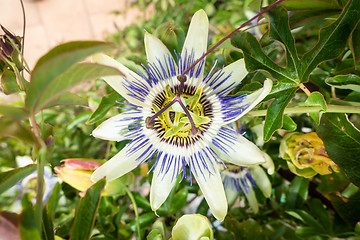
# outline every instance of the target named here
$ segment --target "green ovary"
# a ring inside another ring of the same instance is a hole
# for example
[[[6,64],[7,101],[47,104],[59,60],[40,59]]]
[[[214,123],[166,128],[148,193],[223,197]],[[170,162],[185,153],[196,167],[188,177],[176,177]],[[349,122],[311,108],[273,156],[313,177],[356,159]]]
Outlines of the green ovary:
[[[185,138],[189,136],[189,131],[191,130],[191,126],[189,118],[186,115],[184,111],[175,111],[171,106],[167,110],[158,117],[158,120],[162,129],[165,133],[164,138],[176,137]],[[186,106],[196,127],[200,130],[203,128],[204,124],[208,124],[210,122],[210,118],[205,115],[204,108],[200,102],[202,95],[203,88],[199,88],[193,94],[184,92],[181,96],[182,101]],[[161,95],[162,100],[160,105],[158,100],[151,105],[155,113],[159,111],[173,100],[177,95],[172,91],[168,85],[167,85],[165,89],[165,93]],[[178,102],[179,106],[176,107],[177,109],[181,106]]]

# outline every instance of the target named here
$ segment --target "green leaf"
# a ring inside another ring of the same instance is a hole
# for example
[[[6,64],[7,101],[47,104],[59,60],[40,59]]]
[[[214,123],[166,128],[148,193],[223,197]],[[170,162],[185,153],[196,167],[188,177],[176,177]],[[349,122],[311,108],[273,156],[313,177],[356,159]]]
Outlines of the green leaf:
[[[335,209],[340,216],[349,224],[353,227],[360,221],[360,214],[359,216],[360,208],[360,193],[359,191],[353,195],[349,198],[345,198],[340,195],[332,194],[330,195],[330,199]]]
[[[138,220],[139,220],[140,229],[146,228],[148,226],[158,217],[152,212],[148,212],[140,215]],[[135,219],[130,222],[130,228],[133,232],[134,231],[136,230],[136,221]]]
[[[349,89],[358,92],[360,92],[360,77],[350,74],[348,75],[338,75],[334,77],[326,79],[325,82],[329,85],[337,88],[344,89]]]
[[[358,23],[356,27],[352,33],[351,38],[351,49],[353,54],[355,66],[359,64],[360,62],[360,23]]]
[[[308,194],[308,190],[309,180],[305,178],[298,176],[296,176],[292,181],[290,185],[289,186],[287,197],[287,201],[288,207],[292,209],[295,208],[301,207],[305,202],[307,198]]]
[[[49,198],[47,202],[47,206],[50,218],[53,220],[54,220],[54,218],[57,206],[61,196],[60,194],[61,186],[59,182],[57,183],[56,183]]]
[[[48,211],[47,212],[47,208],[43,208],[42,224],[43,226],[43,239],[48,240],[54,240],[54,226],[51,218]]]
[[[318,112],[313,112],[309,113],[310,117],[314,120],[317,125],[320,123],[320,120],[323,113],[327,111],[327,105],[325,100],[323,96],[320,92],[312,92],[305,102],[305,106],[319,106],[323,109]]]
[[[336,9],[340,8],[339,4],[337,0],[288,0],[286,1],[281,3],[281,5],[286,7],[288,10],[292,10],[321,9],[332,9],[330,8]]]
[[[102,98],[98,107],[92,114],[86,123],[89,124],[93,124],[102,119],[111,108],[117,104],[117,102],[116,101],[122,98],[120,94],[115,91],[103,97]]]
[[[98,64],[92,63],[82,63],[75,65],[65,72],[50,81],[47,82],[46,87],[42,87],[41,92],[37,88],[38,95],[36,96],[32,95],[27,98],[34,102],[31,107],[26,100],[26,104],[28,108],[32,107],[29,109],[35,112],[45,108],[52,100],[63,93],[77,84],[89,80],[94,79],[105,76],[114,75],[120,75],[120,73],[117,69],[110,67]],[[40,77],[45,77],[46,71],[39,73]],[[29,92],[30,94],[30,87]]]
[[[283,122],[282,130],[283,129],[290,131],[295,131],[297,127],[297,125],[293,120],[292,118],[286,115],[284,115]]]
[[[161,233],[160,230],[156,229],[154,229],[147,235],[146,239],[149,240],[162,240],[163,238]]]
[[[226,229],[232,233],[234,237],[233,239],[244,239],[259,240],[266,239],[263,228],[262,227],[259,223],[252,219],[248,219],[248,220],[241,222],[237,222],[239,221],[234,218],[232,218],[228,217],[230,218],[225,218],[224,225]]]
[[[360,18],[360,5],[357,0],[350,0],[346,6],[343,10],[341,14],[335,22],[328,26],[320,30],[318,43],[314,47],[313,49],[308,52],[302,57],[301,61],[303,66],[301,71],[299,75],[299,79],[303,82],[307,82],[310,74],[316,68],[318,64],[324,61],[338,57],[344,50],[346,46],[348,38],[353,31],[357,24]]]
[[[50,108],[56,106],[63,105],[82,106],[88,106],[87,100],[79,96],[69,92],[66,92],[54,98],[43,107],[42,109]]]
[[[276,6],[267,13],[270,19],[270,29],[269,36],[273,39],[280,41],[284,46],[286,50],[288,68],[294,69],[297,73],[300,66],[300,61],[297,54],[295,46],[295,41],[290,29],[289,24],[288,12],[282,7]]]
[[[5,116],[10,117],[16,120],[22,120],[28,117],[28,115],[25,109],[16,107],[9,105],[0,105],[0,118],[2,115]]]
[[[0,137],[13,137],[24,142],[25,143],[33,144],[35,142],[36,144],[36,139],[32,131],[31,131],[29,126],[25,125],[20,122],[8,117],[2,117],[4,118],[0,118]]]
[[[91,77],[96,77],[97,74],[95,74],[92,69],[92,74],[86,74],[86,67],[72,67],[77,63],[87,57],[98,52],[109,50],[110,46],[102,42],[92,41],[81,41],[77,42],[71,42],[59,45],[51,50],[38,61],[32,73],[31,81],[29,85],[26,100],[26,105],[30,112],[35,112],[41,109],[41,107],[51,100],[50,98],[54,98],[76,84],[87,79],[92,75]],[[79,81],[78,76],[71,76],[72,73],[79,74],[84,74],[88,77],[83,77]],[[65,76],[71,79],[64,78]],[[56,94],[54,96],[50,94]],[[69,72],[68,70],[72,68]],[[62,80],[63,82],[58,82]]]
[[[269,94],[268,98],[276,97],[270,105],[267,111],[264,127],[264,142],[269,141],[274,132],[279,129],[283,127],[283,121],[284,111],[287,106],[291,100],[295,95],[295,93],[298,88],[299,87],[294,87],[282,89],[277,90],[275,85],[275,87],[272,91],[277,91],[273,94]]]
[[[302,227],[298,229],[297,228],[295,232],[296,234],[297,235],[302,238],[306,238],[306,239],[310,237],[316,236],[322,233],[318,231],[320,230],[314,227]]]
[[[316,198],[312,198],[308,203],[309,206],[312,214],[314,216],[320,221],[321,225],[327,229],[326,232],[329,228],[330,229],[331,224],[328,213],[327,212],[322,201],[320,199]]]
[[[101,193],[106,183],[105,179],[101,179],[96,183],[89,189],[87,191],[85,195],[81,201],[77,209],[73,225],[71,231],[71,240],[85,240],[90,238],[95,220],[97,211],[100,201],[101,197]]]
[[[20,217],[21,218],[20,227],[19,225],[21,235],[21,239],[41,240],[41,235],[39,231],[37,225],[35,220],[34,222],[35,217],[35,213],[34,208],[30,203],[23,211]]]
[[[270,57],[269,57],[263,52],[262,48],[257,40],[251,33],[245,32],[239,32],[241,33],[234,34],[231,38],[232,43],[235,47],[240,48],[243,52],[247,70],[251,72],[259,70],[264,70],[268,72],[275,78],[280,81],[287,80],[287,82],[296,82],[297,77],[293,69],[284,68],[278,65],[272,61]]]
[[[8,189],[9,189],[13,186],[19,181],[23,178],[27,176],[36,170],[36,164],[30,164],[30,165],[12,170],[0,173],[0,194],[4,192]]]
[[[173,214],[174,214],[179,211],[184,207],[187,202],[188,191],[187,188],[182,188],[173,196],[171,206],[169,212]]]
[[[17,83],[15,73],[9,69],[7,69],[2,73],[1,78],[1,87],[4,93],[7,95],[20,91],[20,89]]]
[[[346,114],[325,113],[322,117],[321,121],[316,130],[319,136],[323,141],[325,145],[326,150],[331,159],[344,171],[347,176],[355,185],[360,186],[360,162],[359,158],[360,154],[360,133],[349,120]]]

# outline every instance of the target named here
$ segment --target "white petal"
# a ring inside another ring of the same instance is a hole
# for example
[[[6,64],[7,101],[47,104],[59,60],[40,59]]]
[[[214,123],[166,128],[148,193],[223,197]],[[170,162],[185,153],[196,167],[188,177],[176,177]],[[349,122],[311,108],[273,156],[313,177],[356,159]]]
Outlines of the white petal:
[[[129,172],[135,168],[141,163],[149,157],[150,153],[154,151],[153,149],[149,149],[149,144],[145,144],[135,152],[132,154],[128,154],[135,146],[136,148],[137,143],[132,142],[128,144],[118,153],[104,164],[94,171],[91,177],[91,181],[95,182],[105,177],[107,181],[113,180]]]
[[[180,171],[180,167],[182,166],[180,162],[175,162],[179,160],[172,157],[172,163],[169,157],[165,158],[164,155],[166,154],[162,154],[155,168],[153,175],[150,192],[150,200],[151,208],[155,211],[164,203],[176,182],[177,176]]]
[[[264,170],[259,166],[254,166],[250,167],[250,170],[252,177],[256,184],[262,192],[263,193],[265,197],[269,198],[271,195],[271,193],[272,187],[267,175],[266,174]]]
[[[92,133],[93,136],[104,140],[115,141],[121,141],[129,138],[124,137],[124,131],[129,125],[135,121],[133,118],[140,117],[142,113],[127,111],[126,113],[120,114],[117,115],[108,119],[98,126]]]
[[[239,119],[247,113],[263,100],[270,92],[272,87],[273,82],[269,79],[266,79],[264,83],[264,87],[260,89],[251,94],[246,96],[243,101],[232,107],[235,109],[236,108],[245,107],[247,108],[243,111],[237,116],[225,122],[224,124],[228,124]]]
[[[221,92],[221,95],[225,95],[238,85],[248,73],[246,69],[244,59],[241,59],[227,66],[220,72],[218,73],[221,73],[221,77],[217,79],[209,79],[207,85],[211,85],[210,86],[213,90],[210,94]],[[216,73],[211,77],[214,78],[217,76],[217,73]],[[223,80],[226,79],[225,81]]]
[[[208,33],[209,23],[208,18],[204,10],[198,10],[193,16],[189,28],[184,44],[181,55],[182,59],[184,59],[186,54],[189,55],[193,53],[194,55],[194,60],[196,60],[202,56],[206,52],[207,48]],[[199,78],[202,79],[203,75],[204,68],[202,68]]]
[[[155,66],[159,66],[158,60],[162,63],[163,66],[167,65],[166,64],[164,58],[170,56],[172,60],[171,54],[167,47],[165,46],[161,40],[151,34],[147,32],[146,31],[144,40],[147,59],[150,63],[155,64],[157,65]]]
[[[263,153],[255,144],[248,140],[240,134],[234,134],[233,137],[234,137],[231,141],[226,139],[218,138],[213,140],[214,147],[213,148],[218,155],[220,157],[224,160],[239,166],[244,166],[257,164],[262,163],[266,161]]]
[[[264,154],[266,161],[265,163],[261,164],[264,168],[266,168],[269,175],[272,175],[274,173],[275,169],[274,163],[273,162],[270,156],[266,153],[264,153]]]
[[[150,88],[149,84],[145,81],[140,76],[129,69],[114,59],[106,55],[102,54],[97,54],[92,56],[92,62],[98,63],[109,66],[113,67],[121,71],[125,76],[125,78],[120,76],[113,76],[103,77],[104,80],[116,91],[120,94],[127,100],[131,103],[141,106],[147,106],[143,102],[129,95],[130,94],[129,90],[125,88],[126,80],[137,85],[142,85],[144,90],[149,90]]]
[[[210,208],[212,213],[218,220],[223,221],[227,213],[228,207],[225,193],[221,177],[218,169],[210,176],[206,171],[208,170],[199,170],[198,166],[195,166],[197,174],[194,173],[194,169],[192,169],[193,174],[206,200]],[[202,171],[205,172],[204,177],[202,174],[198,174]]]
[[[250,207],[253,209],[254,213],[257,213],[259,210],[258,204],[255,193],[252,187],[250,188],[249,188],[247,193],[245,193],[245,195],[248,201]]]
[[[225,191],[228,204],[231,206],[235,201],[239,195],[239,192],[235,190],[230,186],[229,187],[225,187]]]

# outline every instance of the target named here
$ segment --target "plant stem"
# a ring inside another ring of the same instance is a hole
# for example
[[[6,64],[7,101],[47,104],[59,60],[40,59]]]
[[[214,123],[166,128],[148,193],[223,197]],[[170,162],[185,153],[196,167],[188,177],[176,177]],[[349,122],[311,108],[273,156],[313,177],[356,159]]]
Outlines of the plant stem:
[[[300,89],[308,96],[312,95],[311,94],[311,93],[306,87],[306,86],[301,83],[302,84],[299,84]]]
[[[354,106],[346,106],[332,105],[328,105],[327,113],[360,113],[360,107]],[[316,106],[312,107],[295,107],[287,108],[284,110],[284,114],[297,114],[314,112],[318,112],[322,110],[323,109],[319,106],[320,107]],[[254,117],[259,116],[266,116],[267,110],[255,110],[245,114],[248,116]]]
[[[141,233],[140,228],[139,217],[137,205],[132,193],[131,192],[127,187],[125,189],[127,194],[129,197],[131,201],[134,208],[134,211],[136,219],[135,218],[136,223],[138,239],[141,239]]]

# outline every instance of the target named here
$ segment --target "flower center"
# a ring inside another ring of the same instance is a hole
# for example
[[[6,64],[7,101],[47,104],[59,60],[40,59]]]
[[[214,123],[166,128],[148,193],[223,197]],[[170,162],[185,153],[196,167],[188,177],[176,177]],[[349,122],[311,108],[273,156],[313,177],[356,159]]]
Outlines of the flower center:
[[[211,121],[211,105],[209,101],[205,99],[205,95],[203,93],[203,88],[196,88],[184,84],[183,80],[178,78],[180,82],[180,84],[174,87],[167,85],[163,91],[159,94],[156,97],[152,104],[152,108],[154,112],[154,116],[146,118],[146,124],[147,128],[156,129],[161,137],[166,140],[172,142],[174,141],[181,144],[190,143],[189,140],[195,138],[207,129]]]

